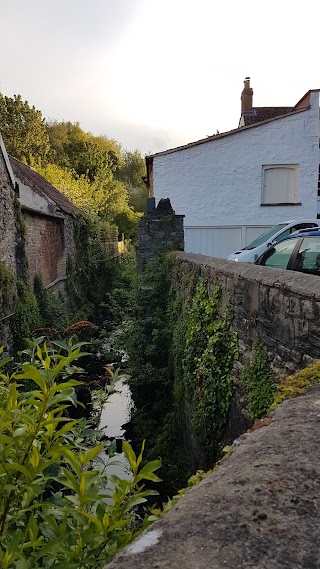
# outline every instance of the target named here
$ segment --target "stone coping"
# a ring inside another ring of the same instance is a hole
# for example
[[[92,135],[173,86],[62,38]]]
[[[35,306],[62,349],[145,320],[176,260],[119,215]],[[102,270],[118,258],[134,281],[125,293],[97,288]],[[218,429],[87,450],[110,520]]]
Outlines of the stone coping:
[[[166,516],[158,520],[112,561],[105,569],[126,569],[130,568],[149,569],[294,569],[315,569],[320,567],[320,550],[319,546],[320,530],[319,518],[320,508],[320,385],[316,385],[299,397],[287,400],[272,413],[271,420],[266,420],[234,442],[233,449],[212,474],[190,490]],[[247,268],[238,267],[239,274]]]
[[[211,257],[193,253],[175,252],[174,254],[178,261],[190,263],[199,266],[199,270],[211,269],[217,272],[236,279],[243,278],[261,283],[261,284],[274,287],[284,288],[304,297],[310,297],[320,301],[320,277],[287,270],[276,269],[248,263],[244,263],[221,259]]]

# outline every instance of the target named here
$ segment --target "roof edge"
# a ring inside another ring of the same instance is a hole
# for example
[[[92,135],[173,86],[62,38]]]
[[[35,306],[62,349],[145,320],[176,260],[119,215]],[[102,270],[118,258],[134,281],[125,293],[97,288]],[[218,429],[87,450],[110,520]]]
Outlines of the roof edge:
[[[207,142],[219,139],[236,134],[245,130],[251,129],[255,128],[260,127],[271,122],[283,119],[299,113],[304,112],[310,109],[310,105],[304,108],[293,110],[288,113],[250,125],[245,126],[241,127],[219,134],[210,136],[203,139],[183,145],[170,149],[153,154],[145,157],[150,159],[155,157],[164,155],[172,153],[192,147],[203,144]],[[318,91],[319,93],[319,90],[313,90],[309,92]],[[301,100],[306,96],[305,95]]]
[[[0,150],[2,154],[5,164],[10,181],[13,188],[15,188],[16,180],[12,169],[7,151],[2,137],[1,132],[0,133]]]

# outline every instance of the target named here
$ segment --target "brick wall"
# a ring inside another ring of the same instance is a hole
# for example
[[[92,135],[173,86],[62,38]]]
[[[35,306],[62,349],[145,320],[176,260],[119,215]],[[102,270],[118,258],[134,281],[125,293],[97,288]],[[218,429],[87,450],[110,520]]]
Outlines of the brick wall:
[[[66,272],[66,244],[65,237],[64,218],[51,217],[24,210],[24,216],[26,223],[26,254],[28,262],[29,281],[32,287],[36,273],[41,275],[44,286],[48,285],[57,279],[65,276]]]

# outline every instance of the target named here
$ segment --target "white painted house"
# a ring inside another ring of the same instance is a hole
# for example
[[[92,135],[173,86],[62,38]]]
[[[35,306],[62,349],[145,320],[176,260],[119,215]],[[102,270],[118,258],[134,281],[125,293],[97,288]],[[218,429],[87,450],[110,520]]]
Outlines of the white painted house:
[[[254,108],[252,104],[253,91],[250,86],[250,79],[246,78],[241,98],[242,104],[240,121],[237,129],[146,157],[148,178],[149,196],[154,196],[157,203],[162,198],[170,198],[172,206],[176,213],[185,215],[185,251],[224,257],[247,244],[269,227],[286,220],[315,219],[320,217],[320,149],[319,90],[311,90],[293,107],[272,107]]]

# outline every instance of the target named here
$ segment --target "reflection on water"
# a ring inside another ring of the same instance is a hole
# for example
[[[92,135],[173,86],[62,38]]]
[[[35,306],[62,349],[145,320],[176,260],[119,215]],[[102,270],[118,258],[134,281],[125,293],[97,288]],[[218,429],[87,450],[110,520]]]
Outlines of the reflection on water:
[[[128,383],[125,377],[116,383],[116,392],[110,395],[103,409],[99,428],[104,430],[104,432],[109,439],[118,438],[124,438],[125,432],[123,428],[123,425],[130,421],[133,404],[131,393]],[[123,478],[130,479],[130,474],[127,461],[123,453],[119,453],[114,458],[108,459],[108,463],[107,470],[108,474],[113,474]]]
[[[125,433],[122,427],[125,424],[130,421],[133,405],[130,388],[125,377],[116,383],[116,392],[109,396],[102,412],[100,424],[100,429],[104,429],[105,434],[109,438],[123,438]]]

